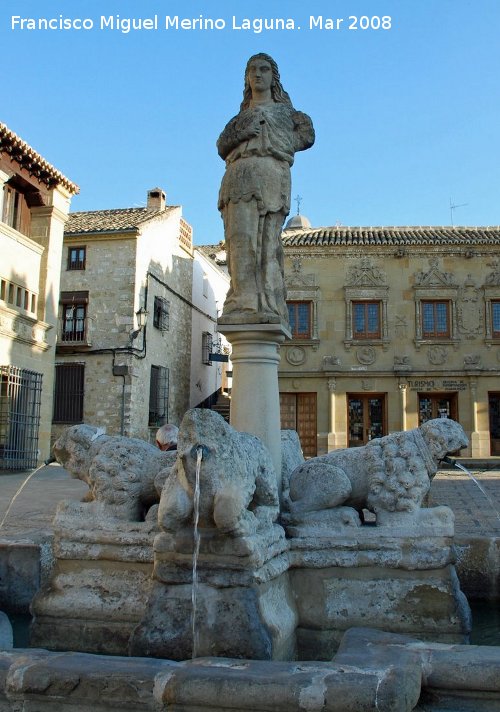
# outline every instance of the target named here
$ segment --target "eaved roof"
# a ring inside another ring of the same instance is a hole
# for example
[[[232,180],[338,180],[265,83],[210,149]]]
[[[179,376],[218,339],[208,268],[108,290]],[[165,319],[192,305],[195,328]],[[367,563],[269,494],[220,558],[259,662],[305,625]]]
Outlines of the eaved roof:
[[[500,226],[484,227],[434,226],[376,227],[361,227],[333,226],[331,227],[285,229],[282,234],[283,245],[287,247],[312,246],[366,246],[373,245],[390,246],[425,245],[471,245],[500,244]]]
[[[44,183],[50,188],[60,185],[67,189],[70,194],[77,194],[79,191],[79,187],[67,178],[17,135],[7,127],[4,123],[0,122],[0,152],[5,152],[21,167],[27,170],[31,176],[35,176],[39,180]]]
[[[114,232],[135,232],[144,223],[151,219],[160,215],[164,215],[174,209],[173,206],[168,206],[163,209],[143,207],[75,212],[70,214],[64,230],[65,234],[99,233]]]

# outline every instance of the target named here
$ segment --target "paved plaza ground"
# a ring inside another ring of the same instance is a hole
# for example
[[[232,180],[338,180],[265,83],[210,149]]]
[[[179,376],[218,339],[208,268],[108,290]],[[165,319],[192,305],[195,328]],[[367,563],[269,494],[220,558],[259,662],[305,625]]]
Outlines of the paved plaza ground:
[[[440,471],[433,481],[429,501],[430,505],[448,505],[455,513],[455,530],[457,536],[478,536],[491,537],[500,536],[500,465],[496,470],[473,468],[471,471],[487,495],[486,497],[480,489],[466,474],[457,470]],[[51,522],[58,502],[62,499],[81,499],[87,491],[87,486],[81,481],[72,479],[64,469],[57,465],[50,465],[42,468],[31,478],[17,498],[0,532],[0,538],[6,537],[25,538],[36,540],[44,539],[51,534]],[[1,522],[12,498],[23,483],[29,473],[0,473],[0,520]]]

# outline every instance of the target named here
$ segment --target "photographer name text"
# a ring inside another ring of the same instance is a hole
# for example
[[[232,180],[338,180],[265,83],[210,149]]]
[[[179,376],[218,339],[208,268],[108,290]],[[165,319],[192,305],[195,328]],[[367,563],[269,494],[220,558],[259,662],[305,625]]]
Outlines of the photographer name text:
[[[61,14],[57,17],[25,17],[18,15],[11,15],[11,31],[113,31],[128,34],[132,32],[149,31],[201,31],[206,32],[229,31],[245,31],[257,34],[269,31],[298,31],[302,30],[313,31],[386,31],[392,29],[392,16],[366,15],[342,17],[328,17],[321,15],[310,15],[301,22],[296,18],[256,18],[238,17],[234,15],[230,18],[212,18],[201,15],[197,17],[165,16],[155,15],[148,17],[122,17],[118,15],[101,16],[97,18],[85,17],[68,17]]]

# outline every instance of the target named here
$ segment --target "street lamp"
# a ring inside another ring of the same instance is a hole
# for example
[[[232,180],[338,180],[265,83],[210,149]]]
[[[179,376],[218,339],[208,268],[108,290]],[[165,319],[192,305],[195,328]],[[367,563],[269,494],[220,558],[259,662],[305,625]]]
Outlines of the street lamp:
[[[143,307],[141,307],[136,313],[138,328],[130,334],[130,340],[132,341],[144,330],[146,325],[149,312]]]

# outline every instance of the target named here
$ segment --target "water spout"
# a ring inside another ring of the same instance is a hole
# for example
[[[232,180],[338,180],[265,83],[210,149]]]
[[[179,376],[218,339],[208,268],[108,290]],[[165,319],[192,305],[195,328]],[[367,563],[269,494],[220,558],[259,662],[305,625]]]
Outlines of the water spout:
[[[41,469],[47,465],[46,461],[39,466],[32,472],[27,476],[11,499],[9,504],[0,523],[0,530],[1,530],[14,504],[18,497],[29,482],[36,473]]]
[[[500,520],[500,513],[497,509],[493,500],[473,474],[466,468],[460,463],[450,458],[444,458],[444,461],[463,471],[474,482],[485,497],[489,503],[492,509],[495,513],[498,519]]]
[[[193,532],[194,542],[193,556],[192,579],[192,657],[196,659],[198,650],[198,630],[196,625],[197,605],[198,583],[198,569],[197,571],[200,543],[200,535],[198,526],[199,520],[200,486],[200,476],[201,464],[203,456],[203,449],[200,445],[196,450],[196,474],[194,496],[193,500],[194,522],[194,528]]]

